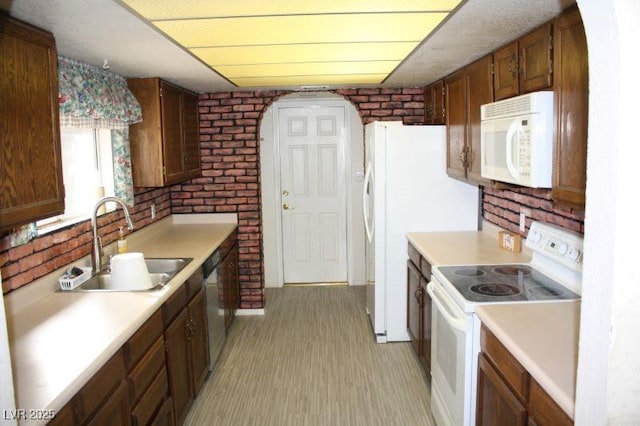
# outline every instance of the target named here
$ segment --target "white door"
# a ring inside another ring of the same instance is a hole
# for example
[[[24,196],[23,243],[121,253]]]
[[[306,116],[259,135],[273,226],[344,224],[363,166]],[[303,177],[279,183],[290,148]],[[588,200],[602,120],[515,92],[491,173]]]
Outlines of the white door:
[[[278,129],[280,153],[280,177],[281,185],[284,283],[333,282],[347,282],[346,236],[345,145],[346,136],[344,107],[280,107],[278,111]]]

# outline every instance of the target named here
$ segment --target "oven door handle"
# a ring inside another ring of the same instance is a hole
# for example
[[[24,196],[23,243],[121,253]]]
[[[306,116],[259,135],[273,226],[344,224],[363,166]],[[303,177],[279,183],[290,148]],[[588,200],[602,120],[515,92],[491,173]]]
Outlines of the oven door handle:
[[[437,309],[451,326],[456,329],[463,332],[465,331],[465,322],[464,318],[457,318],[452,315],[445,307],[443,303],[439,298],[440,296],[433,290],[431,285],[427,285],[427,291],[431,297],[432,300]]]

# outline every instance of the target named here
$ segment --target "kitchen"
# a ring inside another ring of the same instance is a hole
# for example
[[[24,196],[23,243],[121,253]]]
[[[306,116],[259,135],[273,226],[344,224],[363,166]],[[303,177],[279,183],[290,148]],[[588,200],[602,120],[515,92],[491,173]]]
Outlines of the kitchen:
[[[633,176],[625,176],[634,169],[631,162],[636,149],[623,135],[630,134],[633,107],[619,107],[621,102],[630,105],[635,88],[630,70],[634,69],[637,60],[619,47],[638,39],[633,19],[638,16],[637,6],[623,1],[604,4],[593,2],[577,2],[583,13],[589,47],[591,86],[589,159],[588,176],[585,234],[586,238],[582,326],[581,352],[576,401],[577,419],[587,425],[593,419],[634,418],[633,403],[626,404],[637,385],[624,379],[632,369],[637,349],[633,342],[633,327],[623,325],[637,323],[632,308],[625,309],[624,300],[630,300],[637,279],[631,268],[632,262],[625,259],[633,250],[625,244],[638,232],[632,221],[632,201],[621,200],[622,194],[633,193]],[[164,189],[138,195],[143,203],[153,198],[159,198],[160,213],[167,214],[169,193]],[[609,348],[604,342],[610,342],[610,322],[620,324],[614,335],[616,349],[609,355]],[[263,302],[258,289],[255,300],[247,299],[245,308],[260,308]],[[608,27],[605,31],[599,23],[608,18],[620,25],[617,33]],[[242,94],[227,93],[219,97],[242,99]],[[368,96],[380,94],[385,89],[370,89]],[[613,292],[603,282],[613,282]],[[618,73],[620,78],[610,79],[611,73]],[[269,102],[269,96],[262,95],[264,104]],[[613,54],[620,62],[608,60]],[[615,35],[620,38],[621,44],[614,42]],[[592,422],[601,425],[605,420]],[[612,238],[608,232],[613,232],[616,238]],[[618,352],[618,345],[625,349]]]

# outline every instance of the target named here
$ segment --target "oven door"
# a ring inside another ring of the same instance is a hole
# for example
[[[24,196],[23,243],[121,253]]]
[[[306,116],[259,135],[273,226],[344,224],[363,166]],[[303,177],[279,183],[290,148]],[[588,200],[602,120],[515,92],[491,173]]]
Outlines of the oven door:
[[[432,385],[431,406],[433,415],[438,425],[470,425],[473,417],[471,410],[472,354],[473,315],[465,313],[452,299],[436,276],[432,274],[432,282],[428,285],[427,290],[432,299],[432,351],[431,355]]]

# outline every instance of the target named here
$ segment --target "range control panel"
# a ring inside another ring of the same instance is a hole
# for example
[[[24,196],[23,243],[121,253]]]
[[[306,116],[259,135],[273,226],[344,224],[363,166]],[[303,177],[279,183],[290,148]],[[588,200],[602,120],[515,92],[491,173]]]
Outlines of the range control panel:
[[[540,253],[576,271],[581,271],[582,267],[583,237],[581,234],[561,228],[557,226],[540,222],[532,222],[525,245],[533,251]]]

